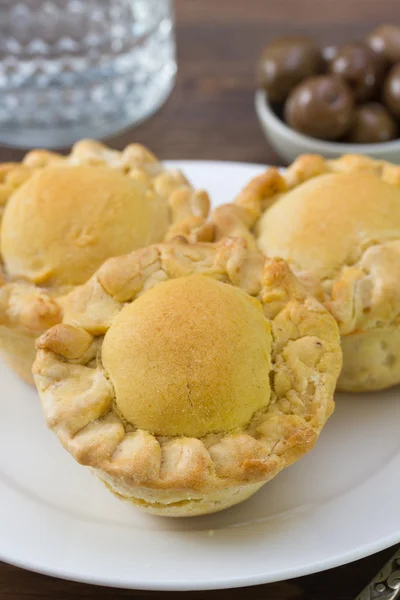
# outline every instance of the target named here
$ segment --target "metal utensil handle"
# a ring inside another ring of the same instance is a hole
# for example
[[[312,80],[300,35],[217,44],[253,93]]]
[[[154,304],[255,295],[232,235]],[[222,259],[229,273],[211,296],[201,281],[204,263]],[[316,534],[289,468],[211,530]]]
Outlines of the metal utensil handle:
[[[364,590],[357,596],[356,600],[394,600],[400,598],[400,547],[392,558],[388,561],[382,569]]]

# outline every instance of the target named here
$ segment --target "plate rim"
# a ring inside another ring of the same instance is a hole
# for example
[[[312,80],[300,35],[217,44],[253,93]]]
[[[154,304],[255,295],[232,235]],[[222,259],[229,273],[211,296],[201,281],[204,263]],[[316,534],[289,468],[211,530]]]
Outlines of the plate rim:
[[[387,549],[400,543],[400,533],[387,538],[377,545],[371,544],[358,552],[350,552],[316,564],[316,568],[312,566],[305,568],[299,567],[281,571],[279,575],[267,577],[261,575],[257,576],[240,576],[234,578],[215,580],[208,584],[202,580],[193,580],[184,585],[181,580],[173,580],[166,582],[156,581],[122,582],[108,576],[102,577],[84,575],[80,576],[72,573],[72,571],[55,568],[48,568],[40,566],[36,562],[21,561],[4,557],[0,550],[0,561],[15,567],[46,576],[68,581],[90,585],[96,585],[118,589],[145,591],[183,592],[188,591],[210,591],[228,589],[236,589],[270,584],[294,579],[319,573],[358,561]]]

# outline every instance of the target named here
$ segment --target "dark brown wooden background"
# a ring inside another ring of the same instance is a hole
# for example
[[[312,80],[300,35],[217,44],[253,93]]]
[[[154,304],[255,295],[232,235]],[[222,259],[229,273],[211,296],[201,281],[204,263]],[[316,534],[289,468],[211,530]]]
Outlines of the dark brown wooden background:
[[[322,43],[332,43],[360,38],[378,24],[384,22],[400,22],[400,0],[176,0],[179,73],[176,87],[166,105],[151,119],[139,127],[109,141],[111,146],[120,148],[132,141],[138,141],[148,146],[163,159],[213,159],[273,163],[279,163],[279,159],[267,145],[258,126],[253,107],[255,59],[265,43],[274,36],[294,32],[311,34]],[[196,600],[222,598],[235,600],[240,598],[282,600],[352,600],[391,555],[392,549],[352,564],[326,572],[290,581],[251,588],[246,590],[185,593],[185,598]],[[0,564],[0,600],[42,599],[47,600],[92,600],[160,597],[159,593],[116,590],[63,581],[27,572],[5,564]],[[21,151],[0,148],[0,160],[15,160],[23,156]],[[175,598],[180,595],[166,593],[162,596],[167,600]],[[379,496],[377,492],[377,516],[379,513]]]

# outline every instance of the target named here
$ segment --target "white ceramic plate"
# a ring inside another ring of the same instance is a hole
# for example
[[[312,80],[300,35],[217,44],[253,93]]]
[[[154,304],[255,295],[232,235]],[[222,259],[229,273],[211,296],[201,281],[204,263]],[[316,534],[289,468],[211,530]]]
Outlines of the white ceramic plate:
[[[377,394],[337,397],[337,410],[326,427],[316,448],[298,463],[285,470],[250,500],[225,512],[201,518],[174,520],[149,516],[115,498],[84,468],[75,463],[44,425],[36,393],[11,374],[4,365],[0,363],[1,391],[0,447],[0,559],[37,571],[69,579],[121,587],[161,590],[196,590],[251,585],[294,577],[333,567],[362,557],[400,541],[400,405],[399,390]],[[263,169],[253,165],[207,162],[177,162],[195,184],[210,189],[215,204],[231,200],[244,183]]]

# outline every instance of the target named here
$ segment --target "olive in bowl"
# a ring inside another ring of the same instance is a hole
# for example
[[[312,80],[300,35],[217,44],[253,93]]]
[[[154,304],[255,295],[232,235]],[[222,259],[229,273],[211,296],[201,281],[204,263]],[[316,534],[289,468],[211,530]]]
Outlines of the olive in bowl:
[[[400,62],[399,62],[393,66],[388,75],[385,82],[384,88],[384,92],[383,96],[386,105],[394,116],[400,119]]]
[[[348,86],[338,77],[326,75],[320,75],[306,79],[295,88],[289,96],[284,107],[284,117],[288,125],[297,131],[316,138],[328,140],[336,140],[342,138],[348,131],[352,122],[354,110],[354,101]]]
[[[360,42],[351,42],[353,43],[344,44],[338,48],[336,53],[328,65],[328,69],[330,73],[341,77],[349,86],[354,96],[356,102],[365,102],[370,100],[375,97],[383,80],[386,69],[386,62],[378,56],[366,45]]]
[[[259,86],[267,92],[271,102],[276,103],[284,102],[293,88],[304,78],[317,73],[321,70],[323,63],[321,51],[312,39],[304,36],[287,36],[273,41],[265,47],[258,61],[257,69]]]
[[[398,133],[398,127],[396,122],[389,112],[382,104],[376,102],[372,102],[360,106],[356,108],[352,124],[348,134],[346,140],[352,143],[360,143],[362,144],[387,142],[396,138]]]
[[[392,25],[382,25],[376,28],[367,38],[367,42],[370,48],[377,54],[385,58],[388,62],[393,63],[400,61],[400,25]]]

